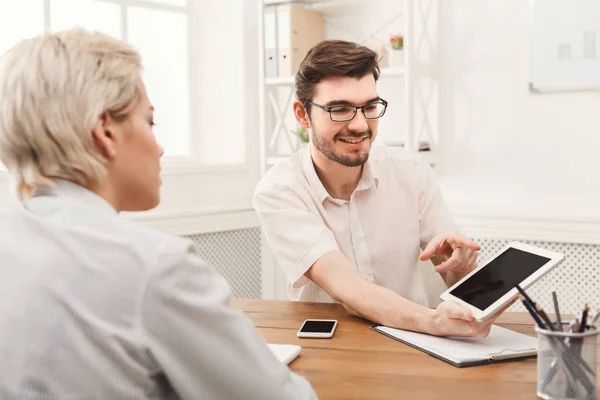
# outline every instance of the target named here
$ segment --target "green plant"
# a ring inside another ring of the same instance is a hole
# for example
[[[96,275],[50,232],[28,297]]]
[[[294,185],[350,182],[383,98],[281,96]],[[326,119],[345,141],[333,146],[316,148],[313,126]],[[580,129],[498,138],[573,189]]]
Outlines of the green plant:
[[[395,35],[390,37],[390,44],[393,50],[399,50],[403,49],[403,36],[401,35]]]
[[[305,142],[309,142],[309,136],[308,129],[300,127],[297,127],[295,131],[291,131],[291,133],[298,137],[301,141]]]

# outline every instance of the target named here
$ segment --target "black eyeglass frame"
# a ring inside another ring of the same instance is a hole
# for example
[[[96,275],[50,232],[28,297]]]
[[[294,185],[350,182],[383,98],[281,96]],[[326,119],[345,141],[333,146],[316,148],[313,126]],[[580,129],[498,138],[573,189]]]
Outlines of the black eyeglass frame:
[[[362,106],[344,105],[337,105],[330,107],[328,107],[314,103],[310,101],[306,101],[307,103],[317,107],[323,110],[328,112],[330,116],[330,120],[334,122],[347,122],[352,120],[356,115],[359,109],[361,110],[366,120],[367,119],[372,120],[381,118],[385,113],[387,109],[388,102],[381,98],[371,102]],[[341,107],[345,107],[354,108],[354,112],[352,116],[348,119],[342,120],[334,120],[331,112],[334,108],[338,108]],[[384,107],[382,113],[376,117],[372,118],[367,117],[364,111],[364,108],[374,104],[382,104]]]

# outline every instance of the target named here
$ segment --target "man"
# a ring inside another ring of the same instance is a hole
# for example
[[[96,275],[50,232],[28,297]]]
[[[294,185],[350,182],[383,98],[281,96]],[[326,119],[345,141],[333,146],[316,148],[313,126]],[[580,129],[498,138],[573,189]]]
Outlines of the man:
[[[269,242],[288,279],[288,293],[291,299],[306,301],[338,301],[353,315],[361,316],[379,324],[438,335],[469,336],[486,336],[494,319],[481,323],[474,321],[471,311],[455,303],[442,303],[434,310],[415,303],[422,295],[423,288],[418,286],[417,260],[430,260],[447,285],[451,286],[475,267],[479,246],[458,233],[445,205],[431,168],[406,152],[389,149],[382,145],[371,146],[377,135],[378,120],[386,112],[387,102],[378,95],[376,85],[379,74],[376,54],[368,48],[344,41],[322,41],[308,52],[296,76],[296,100],[292,106],[298,124],[310,131],[310,146],[270,169],[256,188],[254,204]]]
[[[119,211],[142,211],[155,207],[160,199],[160,158],[163,152],[152,132],[154,111],[141,78],[141,55],[128,44],[102,34],[73,30],[22,41],[0,60],[0,158],[11,175],[19,200],[0,221],[0,399],[312,399],[317,398],[309,383],[278,362],[245,315],[229,308],[230,291],[224,279],[195,254],[192,242],[145,229],[118,217]]]

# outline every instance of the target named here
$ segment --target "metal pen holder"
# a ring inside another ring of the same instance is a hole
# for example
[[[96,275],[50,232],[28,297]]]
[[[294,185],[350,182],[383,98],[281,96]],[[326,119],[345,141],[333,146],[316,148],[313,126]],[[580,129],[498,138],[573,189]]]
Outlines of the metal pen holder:
[[[597,387],[597,338],[600,331],[592,325],[585,332],[577,333],[544,330],[536,327],[538,341],[537,376],[537,395],[544,399],[596,399]]]

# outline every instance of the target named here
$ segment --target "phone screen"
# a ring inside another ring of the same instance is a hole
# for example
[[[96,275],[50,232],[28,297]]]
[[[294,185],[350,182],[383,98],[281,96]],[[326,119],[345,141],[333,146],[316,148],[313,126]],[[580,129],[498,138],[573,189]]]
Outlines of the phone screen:
[[[301,328],[300,332],[311,333],[326,333],[331,332],[335,324],[335,321],[325,321],[311,320],[307,320]]]
[[[551,259],[549,258],[527,252],[511,247],[497,257],[449,293],[481,310],[484,310],[546,264]]]

